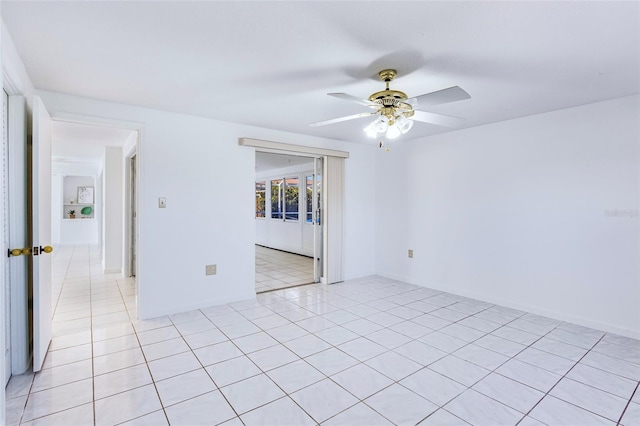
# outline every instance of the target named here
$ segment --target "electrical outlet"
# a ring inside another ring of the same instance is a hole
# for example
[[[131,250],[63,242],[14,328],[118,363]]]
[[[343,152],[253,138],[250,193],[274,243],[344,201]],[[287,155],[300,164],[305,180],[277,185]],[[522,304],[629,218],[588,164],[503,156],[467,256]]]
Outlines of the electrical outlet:
[[[409,249],[408,252],[408,256],[409,258],[413,258],[414,257],[414,253],[413,249]]]
[[[214,265],[206,265],[206,275],[216,275],[217,271],[217,265],[213,264]]]

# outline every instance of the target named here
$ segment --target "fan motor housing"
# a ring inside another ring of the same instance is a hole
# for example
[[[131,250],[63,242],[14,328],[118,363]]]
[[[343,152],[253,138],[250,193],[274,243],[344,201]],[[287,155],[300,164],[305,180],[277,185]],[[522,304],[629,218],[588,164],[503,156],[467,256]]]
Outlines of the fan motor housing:
[[[405,93],[400,91],[387,89],[387,90],[380,91],[372,94],[369,98],[370,101],[380,103],[385,106],[391,106],[403,101],[409,97]]]
[[[398,113],[401,113],[407,117],[413,116],[413,109],[411,105],[403,102],[409,98],[404,92],[390,89],[388,84],[397,76],[397,71],[390,69],[379,71],[379,78],[387,84],[385,90],[373,93],[369,96],[369,100],[378,104],[381,105],[380,112],[381,114],[391,118]]]

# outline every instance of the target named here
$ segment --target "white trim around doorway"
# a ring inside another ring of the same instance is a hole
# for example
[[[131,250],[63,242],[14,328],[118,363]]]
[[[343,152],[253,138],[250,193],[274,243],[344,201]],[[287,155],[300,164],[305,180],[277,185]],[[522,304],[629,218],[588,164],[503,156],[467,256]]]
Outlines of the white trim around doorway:
[[[322,271],[321,284],[331,284],[343,281],[343,235],[344,180],[344,160],[349,157],[349,153],[345,151],[333,150],[248,138],[239,138],[239,145],[254,148],[256,152],[266,152],[290,155],[296,155],[308,157],[323,157],[323,187],[324,191],[322,213],[323,242],[322,247]]]

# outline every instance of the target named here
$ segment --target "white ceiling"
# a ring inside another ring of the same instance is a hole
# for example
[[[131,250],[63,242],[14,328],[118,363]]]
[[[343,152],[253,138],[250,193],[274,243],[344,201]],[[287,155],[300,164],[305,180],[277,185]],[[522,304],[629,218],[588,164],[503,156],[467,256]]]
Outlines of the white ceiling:
[[[300,1],[223,2],[134,1],[116,2],[31,2],[2,0],[2,16],[36,88],[40,89],[330,138],[358,142],[366,141],[362,129],[369,120],[361,119],[318,128],[309,128],[308,123],[361,112],[366,108],[326,96],[326,92],[346,92],[363,98],[384,87],[375,75],[383,68],[396,68],[400,73],[392,87],[414,96],[455,85],[463,87],[473,99],[434,107],[430,111],[466,118],[464,128],[638,93],[640,69],[640,2],[546,2],[426,2]],[[404,140],[439,133],[449,129],[418,122]]]
[[[103,162],[105,146],[123,146],[127,141],[134,131],[116,128],[56,121],[52,122],[52,161],[60,163],[90,163],[98,166]]]

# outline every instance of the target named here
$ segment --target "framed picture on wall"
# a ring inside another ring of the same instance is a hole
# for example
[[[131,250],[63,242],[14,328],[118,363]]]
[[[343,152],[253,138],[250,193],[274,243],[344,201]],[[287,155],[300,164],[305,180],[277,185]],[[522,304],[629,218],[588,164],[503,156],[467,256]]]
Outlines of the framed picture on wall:
[[[94,187],[80,186],[77,190],[77,204],[94,204]]]

